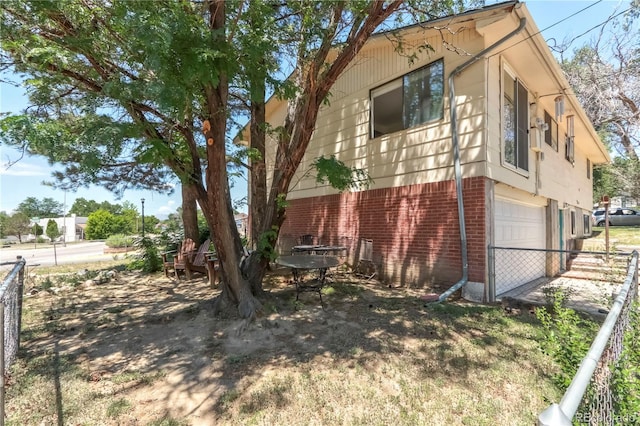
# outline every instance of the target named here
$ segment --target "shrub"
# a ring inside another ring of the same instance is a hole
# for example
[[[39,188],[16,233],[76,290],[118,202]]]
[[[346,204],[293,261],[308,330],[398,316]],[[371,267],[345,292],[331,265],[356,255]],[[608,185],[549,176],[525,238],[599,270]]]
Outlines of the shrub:
[[[113,214],[103,209],[99,209],[88,216],[85,232],[86,238],[91,240],[98,239],[106,239],[111,235],[118,232],[116,229],[116,220]]]
[[[555,292],[553,299],[553,308],[551,312],[543,307],[536,310],[536,317],[542,322],[546,339],[542,342],[543,350],[553,358],[560,368],[560,372],[554,376],[554,382],[563,392],[569,386],[582,360],[588,351],[597,331],[597,324],[578,315],[574,310],[563,306],[567,295],[561,290]]]
[[[163,248],[162,251],[173,251],[177,250],[184,238],[184,234],[181,232],[177,233],[173,232],[162,231],[154,240],[157,246]]]
[[[544,350],[553,357],[562,371],[553,378],[556,384],[563,392],[569,386],[579,366],[590,347],[597,331],[597,326],[595,322],[583,319],[573,310],[563,307],[563,303],[566,296],[563,292],[559,291],[554,294],[553,314],[542,307],[536,311],[536,315],[543,325],[546,332],[546,339],[543,343]],[[622,419],[636,419],[640,409],[640,373],[638,369],[640,362],[640,307],[636,302],[630,309],[629,325],[624,332],[622,350],[620,357],[617,363],[608,367],[612,370],[611,389],[613,399],[615,418]],[[587,399],[595,397],[588,389]]]
[[[150,273],[156,272],[162,269],[162,264],[156,243],[151,237],[142,237],[135,240],[134,245],[139,250],[139,254],[135,255],[127,268],[131,270],[136,269],[141,269],[143,272]]]

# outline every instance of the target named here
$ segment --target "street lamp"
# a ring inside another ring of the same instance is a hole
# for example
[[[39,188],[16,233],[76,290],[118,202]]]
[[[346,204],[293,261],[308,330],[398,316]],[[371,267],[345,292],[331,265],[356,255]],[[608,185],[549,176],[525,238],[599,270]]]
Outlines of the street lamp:
[[[142,210],[142,215],[141,213],[142,219],[142,231],[141,233],[143,239],[144,237],[145,228],[144,225],[144,205],[145,199],[143,198],[141,198]]]

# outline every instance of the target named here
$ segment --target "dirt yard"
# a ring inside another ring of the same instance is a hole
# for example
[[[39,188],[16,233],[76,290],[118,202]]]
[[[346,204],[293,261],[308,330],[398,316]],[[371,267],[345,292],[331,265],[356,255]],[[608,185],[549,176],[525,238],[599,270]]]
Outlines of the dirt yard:
[[[350,274],[336,273],[323,296],[327,308],[322,309],[317,293],[302,293],[298,303],[287,271],[272,272],[265,284],[264,312],[239,335],[243,322],[237,319],[214,317],[211,313],[217,289],[211,289],[203,278],[177,282],[158,274],[148,276],[122,271],[103,284],[88,282],[36,291],[42,284],[26,288],[23,343],[8,393],[7,424],[166,425],[260,424],[486,424],[530,424],[545,404],[544,399],[557,396],[549,383],[548,361],[537,349],[535,326],[528,317],[509,318],[497,307],[481,307],[460,302],[447,308],[425,308],[421,290],[391,288],[378,282],[359,280]]]

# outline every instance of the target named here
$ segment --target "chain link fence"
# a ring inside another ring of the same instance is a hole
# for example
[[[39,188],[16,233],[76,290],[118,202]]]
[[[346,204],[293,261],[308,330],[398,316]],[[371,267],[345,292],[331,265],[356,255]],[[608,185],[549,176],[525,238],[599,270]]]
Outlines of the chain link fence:
[[[4,414],[6,377],[9,369],[17,354],[20,342],[20,335],[24,279],[25,264],[25,260],[18,256],[17,262],[3,263],[3,265],[10,264],[14,265],[10,272],[6,276],[0,288],[0,319],[2,322],[0,329],[0,339],[3,343],[3,349],[0,353],[0,369],[2,373],[0,376],[0,425],[4,425]]]
[[[618,412],[615,405],[624,396],[614,390],[613,383],[613,372],[621,367],[620,362],[625,349],[624,338],[629,329],[632,318],[637,318],[638,278],[638,252],[634,251],[629,261],[626,277],[620,290],[587,354],[583,359],[576,374],[561,400],[559,404],[553,404],[539,415],[537,424],[559,426],[576,424],[583,425],[631,425],[640,424],[640,413]]]
[[[549,304],[550,296],[555,289],[562,289],[567,296],[569,302],[574,309],[596,314],[607,311],[624,280],[630,253],[610,253],[602,252],[497,247],[488,247],[489,273],[488,300],[493,302],[497,299],[516,298],[535,304],[542,305]]]

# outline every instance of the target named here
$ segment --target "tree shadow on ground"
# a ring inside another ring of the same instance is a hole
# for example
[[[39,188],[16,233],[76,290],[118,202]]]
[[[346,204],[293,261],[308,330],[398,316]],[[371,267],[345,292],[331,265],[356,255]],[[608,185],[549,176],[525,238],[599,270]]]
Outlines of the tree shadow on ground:
[[[512,318],[508,318],[495,306],[481,306],[460,301],[439,305],[426,305],[420,298],[420,290],[392,288],[375,281],[362,280],[346,272],[335,273],[324,291],[325,308],[316,293],[302,293],[298,301],[288,275],[281,270],[271,272],[264,282],[263,313],[239,335],[241,321],[232,315],[213,316],[213,300],[219,292],[201,279],[177,282],[159,275],[145,276],[122,274],[117,281],[103,285],[71,288],[55,296],[44,292],[26,301],[40,318],[25,327],[20,357],[34,358],[51,352],[75,365],[88,380],[115,381],[121,375],[136,372],[143,377],[163,372],[162,378],[150,385],[134,381],[118,387],[117,392],[144,404],[144,412],[134,414],[152,419],[206,415],[218,419],[229,418],[231,404],[252,380],[257,380],[266,372],[300,366],[321,369],[331,365],[364,366],[394,356],[404,356],[422,375],[463,386],[470,375],[492,369],[496,360],[517,358],[523,351],[512,339],[502,340],[496,337]],[[268,392],[242,405],[245,414],[257,413],[267,405],[286,404],[286,384],[275,384]],[[38,373],[58,382],[60,372],[43,363]],[[523,314],[517,320],[527,324],[536,320]],[[487,317],[491,320],[495,333],[486,330]],[[61,411],[64,403],[63,394],[56,402]],[[486,354],[478,357],[478,349]]]

